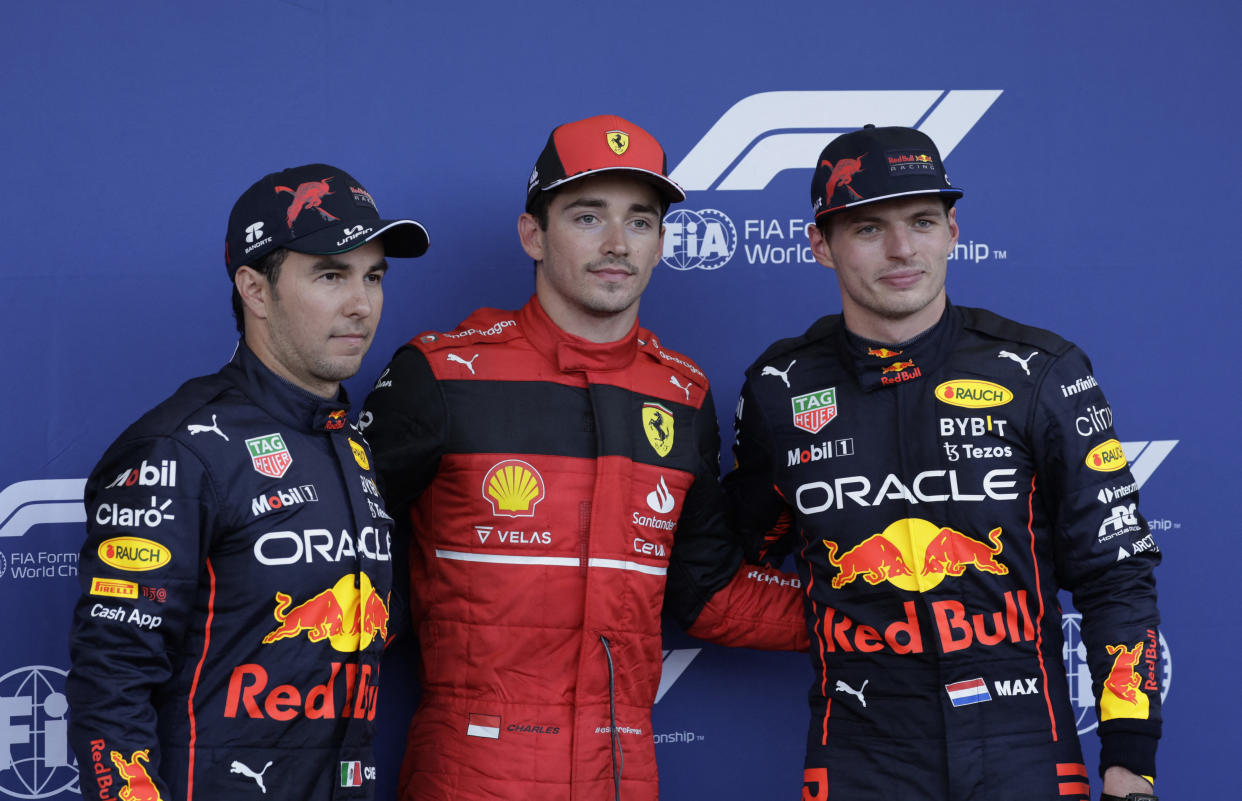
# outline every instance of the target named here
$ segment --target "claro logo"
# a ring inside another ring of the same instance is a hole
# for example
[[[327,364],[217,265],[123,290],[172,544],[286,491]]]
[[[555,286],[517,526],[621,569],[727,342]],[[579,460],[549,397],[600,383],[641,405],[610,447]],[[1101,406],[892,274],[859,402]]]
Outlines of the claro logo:
[[[969,408],[985,408],[1005,405],[1013,399],[1013,393],[1005,387],[988,381],[959,379],[945,382],[937,386],[934,391],[937,400],[950,405]]]
[[[171,553],[167,548],[153,541],[143,538],[127,536],[107,539],[98,546],[98,556],[104,563],[117,569],[134,572],[148,571],[163,567],[171,561]]]

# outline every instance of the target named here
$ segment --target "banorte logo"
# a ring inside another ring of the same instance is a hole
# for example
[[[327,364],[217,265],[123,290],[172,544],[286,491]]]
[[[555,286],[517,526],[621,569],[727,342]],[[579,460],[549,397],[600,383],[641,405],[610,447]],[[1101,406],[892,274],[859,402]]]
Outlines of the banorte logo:
[[[68,703],[64,691],[67,671],[44,665],[30,665],[11,670],[0,676],[0,797],[24,799],[42,799],[56,797],[66,792],[79,793],[79,770],[68,743],[67,724]]]
[[[889,525],[883,532],[870,536],[838,557],[839,545],[829,540],[822,540],[828,552],[828,561],[840,572],[830,581],[833,589],[839,589],[860,578],[873,586],[887,581],[903,590],[925,592],[937,586],[947,576],[962,576],[968,567],[996,575],[1008,575],[1008,568],[996,558],[1004,550],[1000,539],[1002,531],[998,526],[988,533],[986,542],[975,539],[961,532],[920,519],[901,519]]]
[[[268,645],[283,639],[298,637],[305,632],[309,640],[316,643],[327,640],[333,649],[340,652],[350,653],[366,649],[375,637],[386,638],[389,613],[386,601],[377,594],[367,574],[361,573],[357,587],[354,574],[343,576],[332,588],[324,590],[298,605],[290,608],[293,598],[284,592],[276,592],[273,616],[279,624],[277,628],[262,638],[262,643]]]
[[[510,459],[499,462],[493,466],[484,477],[482,485],[482,494],[492,507],[493,516],[518,517],[534,517],[535,506],[545,497],[545,483],[539,472],[530,464],[522,460]]]
[[[665,231],[662,259],[664,264],[674,269],[683,271],[692,269],[715,270],[725,265],[732,259],[738,244],[737,231],[732,221],[725,213],[715,209],[677,209],[670,212],[664,219]]]

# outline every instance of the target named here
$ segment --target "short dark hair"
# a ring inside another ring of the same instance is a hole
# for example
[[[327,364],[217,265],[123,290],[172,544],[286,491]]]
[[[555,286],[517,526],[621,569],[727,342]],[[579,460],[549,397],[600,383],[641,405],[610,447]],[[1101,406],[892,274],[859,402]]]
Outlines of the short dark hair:
[[[830,239],[831,233],[831,225],[834,218],[838,214],[829,214],[816,221],[816,226],[826,242]],[[941,194],[938,196],[944,206],[945,216],[953,208],[957,198]]]
[[[279,279],[282,265],[289,251],[285,248],[278,248],[261,257],[253,264],[247,266],[264,277],[272,288],[272,296],[276,297],[276,285]],[[232,290],[232,305],[235,322],[238,332],[244,336],[245,328],[243,311],[244,306],[234,283]]]

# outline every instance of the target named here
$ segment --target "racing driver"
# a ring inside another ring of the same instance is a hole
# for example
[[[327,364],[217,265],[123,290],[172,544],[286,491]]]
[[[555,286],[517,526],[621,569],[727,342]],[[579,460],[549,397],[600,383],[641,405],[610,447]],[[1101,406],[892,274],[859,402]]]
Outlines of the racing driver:
[[[742,564],[742,546],[724,518],[727,507],[718,480],[718,431],[708,381],[692,360],[668,349],[638,322],[638,302],[661,255],[664,211],[685,195],[667,176],[664,151],[650,133],[618,116],[597,116],[555,128],[532,173],[518,231],[523,247],[536,264],[534,297],[517,312],[480,308],[451,332],[420,334],[397,353],[366,402],[364,417],[394,517],[409,504],[411,606],[421,651],[422,695],[409,732],[400,786],[405,801],[655,801],[658,791],[651,715],[662,664],[661,607],[696,636],[735,645],[795,649],[808,643],[795,577]]]
[[[748,369],[736,420],[736,467],[724,481],[744,535],[760,557],[775,565],[792,551],[805,590],[813,669],[803,799],[924,799],[929,800],[1088,799],[1090,792],[1063,665],[1062,617],[1056,591],[1069,590],[1078,611],[1097,704],[1104,797],[1151,798],[1161,701],[1154,568],[1161,556],[1137,507],[1137,486],[1113,427],[1113,415],[1083,351],[1054,334],[946,300],[946,263],[959,237],[954,203],[963,192],[950,184],[933,141],[914,128],[869,126],[830,141],[815,164],[809,244],[819,263],[836,271],[843,314],[823,317],[800,336],[776,342]]]
[[[70,631],[70,740],[78,758],[82,796],[92,800],[363,799],[373,797],[375,772],[371,751],[379,661],[387,635],[391,578],[390,519],[380,498],[367,442],[347,420],[349,404],[340,382],[356,373],[380,318],[386,257],[419,257],[427,248],[427,234],[414,220],[382,220],[367,189],[339,168],[313,163],[268,175],[249,188],[234,205],[226,235],[226,261],[241,340],[231,361],[213,375],[194,378],[128,428],[107,450],[86,484],[87,535],[78,567],[82,589]]]

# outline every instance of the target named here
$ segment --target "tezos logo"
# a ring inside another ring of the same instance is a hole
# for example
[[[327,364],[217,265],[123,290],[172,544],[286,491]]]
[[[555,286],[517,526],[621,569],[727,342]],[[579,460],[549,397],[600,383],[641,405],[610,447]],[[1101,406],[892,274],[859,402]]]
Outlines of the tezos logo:
[[[664,220],[666,231],[662,258],[665,264],[677,270],[689,270],[693,269],[714,270],[727,264],[734,255],[738,240],[736,228],[728,216],[716,209],[702,209],[698,211],[687,209],[679,209],[669,213]]]

